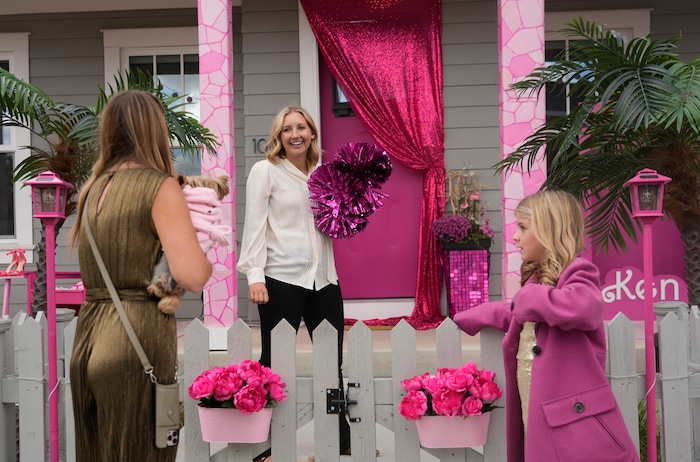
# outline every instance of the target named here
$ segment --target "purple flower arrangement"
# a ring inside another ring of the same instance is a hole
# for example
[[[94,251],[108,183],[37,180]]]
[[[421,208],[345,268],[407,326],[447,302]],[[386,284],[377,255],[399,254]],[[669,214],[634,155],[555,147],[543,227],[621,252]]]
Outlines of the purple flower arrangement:
[[[470,221],[460,215],[445,215],[432,223],[432,231],[441,242],[453,242],[457,243],[466,239],[472,228]]]

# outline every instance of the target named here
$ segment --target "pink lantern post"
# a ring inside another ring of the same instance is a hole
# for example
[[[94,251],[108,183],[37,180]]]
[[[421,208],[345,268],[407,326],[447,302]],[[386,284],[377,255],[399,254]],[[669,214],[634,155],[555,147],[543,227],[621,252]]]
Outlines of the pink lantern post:
[[[53,172],[47,171],[40,174],[35,178],[24,183],[32,187],[32,193],[34,217],[40,219],[45,228],[46,243],[47,317],[48,329],[47,336],[48,348],[49,398],[50,434],[49,438],[50,450],[50,462],[59,462],[59,432],[58,409],[58,378],[57,351],[55,281],[56,277],[55,264],[55,225],[65,217],[67,191],[74,186],[64,181]]]
[[[652,280],[653,276],[652,253],[652,223],[664,214],[662,212],[664,185],[672,179],[661,175],[651,169],[641,169],[636,176],[625,184],[630,190],[632,206],[632,217],[640,219],[642,223],[643,237],[644,306],[645,336],[646,399],[647,407],[647,435],[648,461],[657,461],[656,430],[656,394],[655,390],[656,372],[654,338],[654,327],[655,315],[653,309],[653,288]]]

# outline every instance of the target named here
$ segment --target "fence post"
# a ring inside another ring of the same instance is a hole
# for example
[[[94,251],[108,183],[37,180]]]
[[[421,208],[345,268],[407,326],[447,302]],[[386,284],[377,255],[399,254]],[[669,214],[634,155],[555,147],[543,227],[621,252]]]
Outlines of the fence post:
[[[252,353],[252,333],[250,328],[240,318],[227,330],[227,364],[235,364],[247,359],[251,359]],[[254,456],[251,444],[239,444],[229,443],[225,450],[228,457],[228,462],[250,462]]]
[[[65,353],[65,357],[66,373],[63,382],[65,401],[65,434],[66,442],[65,446],[66,462],[75,462],[76,458],[75,435],[75,420],[73,411],[72,394],[69,369],[72,357],[72,352],[77,325],[77,318],[73,318],[64,329],[62,329],[63,342]]]
[[[59,426],[58,431],[59,453],[59,460],[66,460],[66,445],[67,441],[66,426],[66,403],[65,399],[61,399],[61,394],[65,394],[65,388],[64,384],[66,375],[69,375],[69,363],[66,362],[66,352],[64,340],[64,332],[68,324],[75,316],[75,311],[71,309],[66,309],[60,308],[55,310],[56,328],[57,377],[57,389],[52,392],[58,394],[58,416]]]
[[[484,449],[484,461],[502,461],[506,460],[506,433],[505,410],[506,395],[508,391],[505,386],[505,373],[502,346],[502,342],[504,337],[504,333],[494,328],[487,327],[480,331],[480,339],[481,361],[480,368],[490,370],[496,373],[495,381],[503,392],[502,397],[497,404],[501,407],[492,411],[490,419],[488,437]]]
[[[295,345],[297,331],[285,320],[281,320],[272,331],[271,340],[271,367],[274,372],[279,375],[286,384],[287,399],[277,404],[274,409],[271,432],[271,442],[273,450],[273,460],[283,462],[296,462],[297,440],[296,436],[297,426],[297,399],[298,395],[296,374],[296,349],[289,347]]]
[[[350,417],[356,420],[350,422],[351,429],[352,455],[356,460],[369,461],[375,461],[377,444],[376,436],[375,395],[373,358],[372,345],[372,332],[363,322],[357,321],[348,333],[348,359],[349,365],[348,372],[349,382],[346,391],[349,400],[353,400],[357,404],[349,406],[348,412]],[[355,386],[350,386],[351,382]]]
[[[313,362],[314,379],[313,388],[314,414],[314,437],[316,453],[316,458],[320,461],[328,462],[339,461],[339,419],[337,414],[330,414],[326,413],[329,390],[338,389],[339,385],[338,344],[338,334],[336,330],[326,319],[313,331],[314,343],[325,347],[314,349]]]
[[[464,364],[462,360],[461,329],[454,322],[451,318],[445,318],[435,331],[436,347],[436,364],[437,368],[456,368],[460,367]],[[474,460],[468,456],[468,450],[465,448],[445,448],[429,452],[439,454],[439,458],[441,462],[460,462]]]
[[[695,392],[690,400],[690,404],[691,422],[693,430],[692,441],[694,450],[700,450],[700,378],[697,377],[700,375],[700,313],[697,306],[693,305],[690,309],[689,318],[689,331],[690,335],[689,354],[689,360],[693,365],[693,375],[695,379],[693,383],[693,388]]]
[[[416,332],[405,320],[401,320],[391,331],[392,365],[392,373],[394,404],[395,408],[394,419],[394,438],[395,460],[405,462],[420,462],[420,446],[415,423],[407,420],[398,412],[398,405],[406,393],[401,385],[401,381],[417,375]]]
[[[25,313],[19,313],[17,322],[15,339],[16,349],[16,360],[18,372],[19,405],[19,439],[20,453],[23,461],[38,461],[45,460],[46,452],[45,429],[45,412],[47,405],[44,382],[45,370],[44,366],[45,346],[41,325]]]
[[[200,374],[209,368],[210,355],[209,348],[209,331],[199,319],[194,319],[184,330],[184,382],[183,386],[185,390]],[[185,394],[184,401],[185,423],[185,461],[190,462],[210,462],[210,443],[203,442],[197,409],[197,404],[195,400],[191,399]]]
[[[609,381],[614,395],[619,406],[625,422],[636,448],[639,454],[639,414],[638,379],[639,375],[636,370],[636,352],[634,327],[632,323],[621,311],[607,325],[608,337],[607,361],[609,369]]]
[[[663,418],[662,441],[664,460],[676,462],[689,462],[693,459],[690,431],[689,401],[687,359],[688,327],[684,320],[682,323],[674,313],[665,316],[659,326],[659,350],[661,381],[661,393]]]
[[[14,403],[5,403],[3,400],[0,404],[0,459],[10,461],[17,457],[16,440],[16,407]],[[0,396],[2,396],[4,391],[3,386],[3,380],[10,375],[14,375],[14,370],[8,370],[8,356],[14,355],[14,348],[10,345],[9,349],[6,341],[13,322],[9,319],[0,319]]]

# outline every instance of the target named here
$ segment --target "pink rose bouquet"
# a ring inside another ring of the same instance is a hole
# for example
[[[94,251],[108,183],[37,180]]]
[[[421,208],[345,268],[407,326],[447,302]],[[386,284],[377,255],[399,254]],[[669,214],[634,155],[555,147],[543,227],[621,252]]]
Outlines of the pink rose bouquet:
[[[436,375],[431,375],[427,373],[404,380],[400,383],[407,392],[399,405],[399,413],[408,420],[417,420],[424,415],[445,415],[450,417],[459,416],[464,417],[483,414],[497,408],[493,403],[502,396],[502,392],[494,381],[495,373],[487,370],[479,370],[474,362],[470,362],[459,368],[439,368]]]
[[[240,363],[211,369],[204,372],[195,379],[188,389],[189,396],[194,399],[199,400],[199,406],[207,408],[235,408],[245,414],[251,414],[267,407],[274,407],[275,403],[285,400],[287,396],[285,391],[286,383],[281,381],[280,376],[272,372],[270,368],[260,365],[258,361],[245,360]]]

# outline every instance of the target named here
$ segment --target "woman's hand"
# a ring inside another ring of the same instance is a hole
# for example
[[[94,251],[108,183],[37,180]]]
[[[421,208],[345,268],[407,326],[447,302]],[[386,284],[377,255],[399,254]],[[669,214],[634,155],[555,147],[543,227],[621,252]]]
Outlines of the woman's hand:
[[[187,290],[195,293],[201,291],[211,275],[213,267],[200,247],[183,192],[175,179],[171,177],[164,180],[155,197],[152,209],[152,217],[155,229],[167,258],[171,273],[180,286]]]
[[[269,302],[269,297],[267,289],[265,283],[259,282],[250,285],[250,301],[257,304],[265,304]]]

